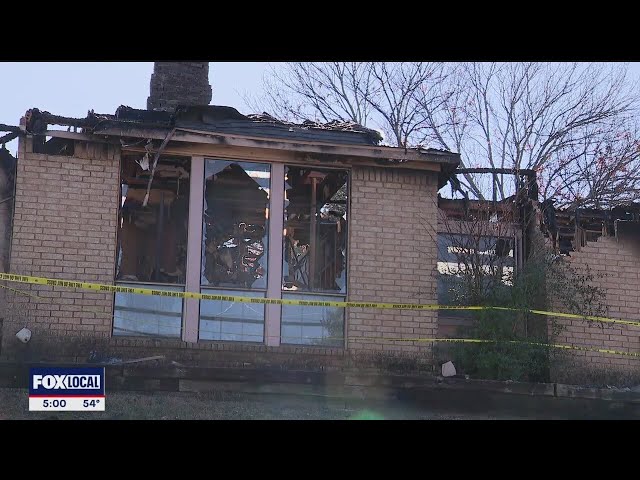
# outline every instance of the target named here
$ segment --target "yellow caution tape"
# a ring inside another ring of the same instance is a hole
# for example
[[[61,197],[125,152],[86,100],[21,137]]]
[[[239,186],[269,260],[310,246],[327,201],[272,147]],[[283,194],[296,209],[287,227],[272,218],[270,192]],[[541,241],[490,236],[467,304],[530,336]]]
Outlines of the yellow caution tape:
[[[171,292],[153,289],[125,287],[84,282],[70,281],[12,274],[0,273],[0,280],[51,286],[58,286],[106,292],[117,292],[135,294],[164,296],[246,303],[294,305],[311,306],[324,306],[372,308],[419,309],[479,310],[484,309],[491,309],[507,311],[519,311],[518,309],[506,307],[476,306],[446,306],[434,304],[404,304],[360,302],[312,302],[308,301],[202,294],[190,292]],[[386,341],[445,343],[505,343],[527,345],[570,350],[595,352],[635,357],[640,358],[640,353],[626,352],[609,349],[570,345],[554,344],[535,342],[480,339],[445,338],[400,338],[378,337],[353,337],[353,341]],[[627,321],[595,316],[586,316],[538,310],[527,310],[531,313],[548,316],[555,316],[640,326],[640,322]],[[26,295],[42,299],[46,298],[0,285],[2,287]],[[317,339],[328,340],[334,337],[303,337],[307,339]]]
[[[64,280],[22,275],[0,273],[0,280],[23,283],[73,288],[113,293],[113,292],[190,299],[231,302],[240,303],[288,305],[315,307],[366,308],[413,310],[485,310],[526,311],[534,314],[578,319],[591,321],[640,326],[639,322],[602,317],[527,309],[521,309],[506,307],[482,306],[461,306],[430,304],[393,303],[338,301],[316,301],[254,297],[250,297],[189,292],[176,292],[157,289],[112,285]]]

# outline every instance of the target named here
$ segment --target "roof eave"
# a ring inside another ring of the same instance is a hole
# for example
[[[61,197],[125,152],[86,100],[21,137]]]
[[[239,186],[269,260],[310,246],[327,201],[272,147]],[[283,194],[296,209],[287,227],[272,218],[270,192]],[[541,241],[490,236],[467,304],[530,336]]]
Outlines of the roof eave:
[[[456,153],[424,151],[396,147],[340,144],[318,141],[311,142],[297,141],[272,137],[245,136],[183,128],[177,127],[171,141],[195,143],[203,143],[233,146],[287,150],[345,156],[362,157],[384,160],[394,163],[413,161],[440,164],[448,170],[455,170],[460,162],[460,155]],[[143,128],[134,124],[124,127],[110,127],[94,130],[93,135],[105,136],[164,139],[171,128],[161,128],[153,127]]]

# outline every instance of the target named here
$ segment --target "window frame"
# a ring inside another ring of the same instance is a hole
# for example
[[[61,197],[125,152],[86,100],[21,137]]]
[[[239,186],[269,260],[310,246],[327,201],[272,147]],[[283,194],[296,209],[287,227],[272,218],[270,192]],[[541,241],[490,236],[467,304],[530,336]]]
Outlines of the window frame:
[[[203,256],[201,246],[198,260],[199,270],[199,287],[196,293],[205,293],[208,291],[227,291],[238,296],[242,296],[243,292],[254,294],[257,297],[267,298],[272,266],[271,249],[273,192],[274,191],[273,182],[274,162],[256,160],[252,159],[230,158],[219,156],[203,156],[202,175],[202,199],[200,213],[201,224],[200,237],[200,242],[204,241],[204,232],[202,228],[206,200],[204,194],[206,183],[206,165],[207,161],[220,161],[229,162],[262,164],[269,167],[269,194],[267,206],[269,212],[267,220],[267,245],[266,258],[267,262],[266,281],[264,287],[251,289],[227,286],[215,285],[203,286],[201,282],[201,272]],[[268,305],[263,304],[264,310],[263,335],[262,342],[244,341],[217,339],[201,339],[200,334],[201,310],[201,302],[207,300],[195,300],[198,302],[197,311],[197,342],[214,342],[240,344],[261,345],[265,345],[267,337],[267,309]],[[189,320],[193,323],[193,318]]]
[[[194,157],[189,154],[166,154],[163,156],[181,158],[185,160],[189,158],[190,167],[189,178],[189,192],[187,226],[187,256],[185,260],[185,283],[148,282],[136,280],[117,280],[118,268],[118,260],[121,230],[120,221],[121,210],[123,207],[122,199],[123,193],[123,183],[122,172],[124,157],[141,154],[140,152],[126,151],[121,152],[118,167],[118,185],[117,210],[116,235],[116,250],[114,253],[114,267],[113,271],[114,285],[134,285],[145,288],[153,288],[162,290],[179,289],[183,292],[188,292],[188,280],[189,248],[192,235],[191,222],[193,217],[192,206],[192,193]],[[180,335],[176,337],[155,336],[142,333],[138,334],[131,333],[127,334],[115,334],[116,326],[116,298],[119,293],[114,293],[112,303],[112,311],[110,333],[111,337],[136,339],[145,338],[161,339],[166,338],[174,339],[178,338],[184,340],[185,336],[185,314],[187,299],[182,299],[181,318]]]
[[[347,213],[352,211],[352,165],[332,166],[317,162],[306,163],[281,161],[251,155],[201,154],[182,153],[175,152],[170,155],[191,158],[189,211],[187,239],[186,279],[183,288],[186,293],[200,293],[202,288],[200,279],[201,271],[202,253],[205,174],[206,160],[216,160],[266,164],[270,167],[269,217],[268,221],[267,284],[264,294],[266,298],[282,299],[284,293],[291,293],[282,290],[285,174],[285,167],[316,168],[322,170],[344,170],[348,173],[347,190]],[[213,340],[199,339],[200,306],[201,300],[190,298],[183,298],[181,340],[188,343],[231,343],[241,345],[281,346],[281,335],[282,305],[266,304],[263,342],[248,342],[229,340]],[[349,301],[350,262],[351,238],[348,213],[346,247],[345,293],[307,292],[299,292],[305,295],[331,296],[345,301]],[[342,347],[334,346],[291,344],[299,348],[346,348],[349,317],[349,310],[344,308],[343,343]],[[121,207],[122,182],[119,178],[118,214]],[[229,287],[215,286],[216,290],[240,291]],[[119,163],[126,154],[140,153],[136,151],[123,151]],[[116,262],[114,262],[114,284],[116,269]],[[110,332],[113,337],[113,324]],[[165,285],[156,284],[160,288]]]
[[[283,271],[282,259],[279,264],[280,286],[280,290],[278,298],[282,299],[284,294],[311,296],[333,297],[338,301],[349,301],[350,261],[351,239],[350,228],[349,224],[352,210],[352,188],[353,178],[351,166],[328,166],[318,163],[311,163],[307,164],[292,162],[284,162],[283,167],[292,167],[323,170],[342,170],[347,172],[347,203],[346,246],[345,293],[338,293],[311,291],[288,291],[282,289]],[[347,349],[347,338],[349,309],[344,308],[343,323],[343,349]],[[281,342],[284,345],[288,345],[303,348],[316,348],[320,347],[329,348],[338,348],[340,347],[319,344],[313,345]],[[278,305],[279,315],[279,329],[278,329],[280,341],[282,341],[282,305]],[[285,171],[283,168],[282,183],[283,201],[286,181],[285,180]],[[283,239],[284,226],[280,229],[281,239],[281,253],[284,250]],[[284,219],[284,200],[281,204],[280,218]]]

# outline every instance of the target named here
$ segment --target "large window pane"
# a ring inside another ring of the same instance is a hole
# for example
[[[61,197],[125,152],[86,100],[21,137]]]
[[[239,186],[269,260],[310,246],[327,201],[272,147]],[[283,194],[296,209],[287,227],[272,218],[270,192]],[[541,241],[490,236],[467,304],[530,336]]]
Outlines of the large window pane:
[[[270,179],[270,166],[266,164],[217,160],[207,160],[205,167],[205,180],[201,282],[203,286],[217,286],[246,289],[266,289],[268,235],[268,214]]]
[[[199,339],[204,340],[219,340],[253,342],[264,342],[264,315],[265,309],[263,304],[256,304],[200,300],[200,316]],[[202,293],[224,295],[232,295],[254,297],[264,297],[264,292],[238,291],[202,289]]]
[[[175,298],[134,294],[116,293],[115,298],[113,334],[125,336],[151,336],[174,337],[179,338],[181,334],[183,300],[179,298]],[[177,292],[185,291],[180,287],[162,287],[162,290]],[[140,284],[129,285],[119,283],[120,285],[139,288]]]
[[[149,186],[152,168],[150,155],[142,154],[124,155],[121,162],[121,199],[118,229],[118,241],[116,279],[118,285],[140,287],[140,283],[170,291],[184,291],[186,271],[187,238],[189,205],[190,158],[169,156],[160,156],[154,171],[153,180]],[[144,335],[179,338],[181,334],[183,304],[182,299],[131,294],[115,293],[113,335]]]
[[[281,332],[281,342],[287,344],[318,345],[334,346],[339,347],[343,346],[344,328],[344,308],[336,307],[315,307],[288,305],[282,305]],[[342,297],[297,294],[283,294],[284,299],[319,301],[345,301]]]
[[[205,162],[205,180],[201,277],[202,293],[264,297],[266,288],[268,249],[268,216],[270,181],[270,166],[266,164],[210,159]],[[200,301],[200,317],[199,338],[203,340],[218,340],[252,342],[264,342],[264,305],[213,301]],[[219,290],[205,287],[224,287],[233,289]]]
[[[151,168],[148,156],[140,154],[135,156],[123,156],[121,164],[121,206],[120,210],[116,280],[122,281],[170,284],[185,284],[189,193],[190,158],[160,157],[156,167],[146,206],[144,202],[151,174]]]
[[[284,241],[283,246],[283,290],[335,293],[346,293],[346,268],[348,185],[348,172],[343,170],[328,170],[287,166],[285,172]]]

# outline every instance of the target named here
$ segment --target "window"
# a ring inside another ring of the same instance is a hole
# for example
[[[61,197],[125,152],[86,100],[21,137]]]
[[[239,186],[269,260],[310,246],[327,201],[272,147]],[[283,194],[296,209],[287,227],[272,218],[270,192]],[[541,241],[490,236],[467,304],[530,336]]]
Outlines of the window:
[[[176,298],[116,293],[115,302],[114,335],[138,335],[168,337],[180,337],[182,320],[182,299]],[[184,288],[163,286],[164,290],[183,292]],[[140,287],[140,284],[124,284],[119,282],[119,285],[127,287]]]
[[[205,163],[202,257],[201,262],[201,293],[265,297],[267,280],[269,196],[271,172],[269,164],[209,159]],[[200,301],[200,317],[199,338],[206,340],[226,340],[256,342],[264,342],[265,305],[225,302]]]
[[[285,186],[282,281],[283,298],[344,301],[346,293],[348,178],[348,171],[342,170],[320,169],[288,166],[285,170]],[[332,345],[342,345],[344,334],[344,308],[326,307],[301,307],[282,305],[281,335],[283,343]]]
[[[123,156],[121,164],[121,199],[119,221],[116,284],[130,286],[150,285],[172,291],[184,291],[185,283],[189,196],[190,158],[161,156],[156,167],[150,189],[149,184],[151,173],[147,157],[141,154]],[[180,337],[182,321],[182,300],[162,297],[115,293],[114,335],[153,335]],[[147,204],[143,204],[148,190],[149,194]]]
[[[116,284],[129,287],[141,286],[175,292],[195,292],[216,295],[325,301],[346,301],[347,250],[348,170],[304,167],[226,159],[164,155],[160,157],[151,184],[148,158],[143,154],[124,154],[121,165],[121,199],[119,221]],[[188,299],[115,293],[114,335],[145,335],[196,340],[265,343],[266,331],[270,336],[268,344],[326,345],[340,347],[344,342],[345,309],[340,307],[313,307]]]

